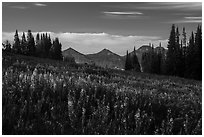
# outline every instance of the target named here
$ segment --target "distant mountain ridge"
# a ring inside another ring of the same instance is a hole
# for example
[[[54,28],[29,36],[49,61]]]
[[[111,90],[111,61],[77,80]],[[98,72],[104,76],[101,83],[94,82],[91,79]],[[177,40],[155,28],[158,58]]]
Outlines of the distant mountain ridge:
[[[103,49],[103,50],[99,52],[94,54],[90,54],[86,55],[86,57],[93,61],[96,65],[103,67],[113,68],[118,69],[123,69],[124,67],[125,60],[120,56],[107,49]]]
[[[83,64],[88,63],[86,64],[91,64],[92,63],[91,60],[86,57],[87,56],[83,54],[70,47],[70,48],[67,49],[62,52],[63,57],[74,57],[76,63]]]
[[[86,55],[81,53],[70,47],[62,52],[64,58],[65,57],[72,57],[74,58],[76,63],[83,64],[94,64],[98,66],[111,68],[116,69],[124,69],[125,64],[126,54],[125,56],[121,56],[107,49],[104,49],[100,51],[97,53],[92,54],[88,54]],[[138,58],[138,60],[141,66],[142,54],[145,52],[149,52],[152,50],[151,46],[147,45],[144,45],[142,46],[136,50],[136,54]],[[157,47],[153,49],[157,52],[161,51],[163,52],[167,52],[165,51],[167,50],[162,47]],[[130,54],[131,55],[133,54],[133,50]]]

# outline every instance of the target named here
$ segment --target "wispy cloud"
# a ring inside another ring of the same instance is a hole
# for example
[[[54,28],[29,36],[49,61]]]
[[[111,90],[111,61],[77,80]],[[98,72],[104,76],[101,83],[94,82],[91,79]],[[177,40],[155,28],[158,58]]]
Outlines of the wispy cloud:
[[[131,35],[127,36],[119,35],[113,35],[105,33],[71,33],[69,32],[65,33],[61,33],[47,32],[51,35],[51,39],[52,38],[58,37],[60,41],[62,44],[62,48],[63,50],[68,48],[71,47],[85,54],[95,53],[98,52],[103,49],[106,48],[120,55],[125,55],[127,50],[132,51],[135,45],[136,49],[143,45],[149,45],[147,44],[152,43],[156,46],[155,47],[159,45],[159,42],[162,42],[162,46],[166,47],[167,42],[168,41],[157,36],[141,36]],[[12,44],[14,33],[15,32],[3,32],[2,35],[2,40],[3,42],[8,39]],[[19,32],[19,37],[21,37],[23,32]],[[36,37],[36,32],[33,32],[34,37]]]
[[[142,12],[130,11],[105,11],[101,13],[105,16],[102,16],[109,19],[136,19],[140,18],[140,19],[145,17]]]
[[[33,5],[40,7],[48,6],[46,4],[40,3],[36,3]]]
[[[183,17],[182,19],[178,20],[177,20],[166,22],[164,23],[202,23],[202,17]]]
[[[202,20],[202,17],[185,17],[183,18],[188,19],[193,20],[191,19],[196,20]]]
[[[141,4],[134,3],[122,4],[110,6],[113,8],[126,9],[130,9],[135,10],[133,9],[146,10],[183,10],[181,11],[186,10],[202,10],[202,2],[148,2],[144,3],[139,3]]]
[[[9,6],[9,8],[19,9],[24,10],[28,8],[29,7],[17,5],[15,6]]]
[[[117,15],[142,15],[144,13],[138,12],[113,12],[107,11],[102,13],[106,14]]]

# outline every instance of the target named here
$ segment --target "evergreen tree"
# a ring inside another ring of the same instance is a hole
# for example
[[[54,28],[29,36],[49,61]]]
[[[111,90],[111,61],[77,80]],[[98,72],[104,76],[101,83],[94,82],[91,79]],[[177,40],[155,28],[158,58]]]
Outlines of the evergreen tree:
[[[186,65],[186,61],[187,47],[187,41],[185,27],[183,27],[183,31],[182,35],[183,37],[181,45],[182,47],[183,63],[183,68],[184,72],[183,77],[185,75]]]
[[[187,42],[186,38],[187,40],[186,35],[185,27],[183,27],[183,33],[182,34],[183,38],[182,43],[183,43],[183,47],[186,47]]]
[[[28,55],[34,56],[35,54],[35,43],[34,38],[32,34],[31,30],[28,30],[27,39],[28,51]]]
[[[187,48],[186,64],[185,77],[189,78],[193,78],[193,77],[195,74],[194,67],[195,63],[196,63],[194,59],[195,59],[195,43],[194,34],[192,31],[191,36],[189,40],[189,44]]]
[[[141,72],[140,67],[140,66],[136,53],[135,46],[134,48],[132,60],[132,64],[134,71],[139,72]]]
[[[36,55],[39,57],[44,57],[44,51],[45,53],[44,49],[43,40],[42,34],[39,34],[39,32],[36,36]]]
[[[180,76],[183,77],[184,75],[184,70],[185,72],[184,68],[184,64],[185,66],[183,59],[183,51],[182,44],[178,43],[180,42],[180,38],[179,37],[180,35],[178,27],[176,29],[176,42],[175,55],[176,59],[175,57],[176,66],[176,70],[175,74],[176,76]]]
[[[49,58],[47,57],[49,57],[49,52],[52,45],[50,37],[50,34],[48,38],[47,34],[46,32],[44,40],[45,46],[45,57]]]
[[[53,44],[50,50],[50,52],[52,59],[61,60],[63,59],[61,48],[62,46],[60,42],[59,44],[59,39],[57,38],[55,38],[55,41],[54,39]]]
[[[21,48],[22,54],[27,55],[28,53],[28,48],[25,36],[25,33],[23,32],[21,43]]]
[[[200,80],[202,80],[202,33],[201,26],[198,25],[197,30],[195,37],[195,63],[196,61],[194,68],[195,74],[194,78]]]
[[[20,42],[18,34],[18,30],[16,30],[16,32],[14,36],[13,52],[15,53],[20,54],[21,54],[21,49]]]
[[[161,74],[162,72],[162,50],[161,43],[160,41],[159,47],[159,51],[157,56],[158,60],[157,65],[158,63],[158,71],[157,69],[158,74]]]
[[[149,73],[151,73],[151,65],[152,61],[151,60],[152,58],[151,53],[148,53],[146,52],[142,54],[142,59],[141,63],[142,67],[141,65],[142,69],[142,72]]]
[[[131,68],[130,64],[131,66],[130,57],[130,56],[127,50],[125,65],[125,70],[130,70]]]
[[[172,28],[170,34],[170,35],[167,47],[168,48],[166,62],[166,67],[167,71],[166,69],[167,74],[171,75],[175,75],[177,70],[176,70],[177,68],[176,67],[177,63],[176,58],[177,51],[176,38],[175,26],[173,23]]]
[[[3,45],[4,51],[9,52],[11,52],[11,45],[7,39],[4,44],[3,42]]]

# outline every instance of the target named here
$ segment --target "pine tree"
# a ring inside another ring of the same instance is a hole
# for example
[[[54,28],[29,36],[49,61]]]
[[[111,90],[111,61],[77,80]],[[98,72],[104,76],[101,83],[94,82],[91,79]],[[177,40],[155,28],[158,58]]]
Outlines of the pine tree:
[[[170,34],[170,35],[167,47],[168,48],[166,62],[166,70],[167,74],[171,75],[175,75],[176,73],[176,68],[177,70],[176,65],[177,64],[176,57],[176,48],[177,50],[176,43],[176,37],[175,26],[173,23],[172,28]]]
[[[183,37],[182,42],[181,46],[182,44],[182,51],[183,59],[183,63],[184,67],[183,65],[184,69],[183,72],[184,70],[183,74],[184,73],[183,75],[185,75],[186,67],[186,61],[187,47],[187,41],[186,34],[185,27],[183,27],[183,31],[182,35]]]
[[[151,53],[148,53],[146,52],[142,54],[142,61],[141,62],[142,72],[149,73],[151,73],[151,65],[152,61],[151,60],[152,58]]]
[[[193,78],[193,77],[195,74],[194,68],[195,62],[195,43],[194,34],[192,31],[191,36],[189,40],[189,44],[187,48],[186,63],[185,77],[189,78]]]
[[[20,54],[21,54],[21,49],[20,42],[18,34],[18,30],[16,30],[16,32],[14,36],[13,52],[15,53]]]
[[[135,46],[134,48],[132,62],[132,64],[134,71],[139,72],[141,72],[140,67],[140,66],[136,53]]]
[[[32,34],[31,30],[28,30],[27,39],[28,51],[28,55],[34,56],[35,54],[35,43],[34,38]]]
[[[28,49],[27,42],[25,37],[25,33],[23,32],[21,43],[21,48],[22,54],[27,55],[28,51]]]
[[[195,63],[196,61],[194,68],[195,74],[194,78],[200,80],[202,80],[202,33],[201,26],[198,25],[197,30],[195,37]]]
[[[49,35],[49,38],[46,32],[44,39],[45,47],[45,57],[47,57],[48,59],[49,55],[49,51],[52,45],[51,40]]]
[[[183,49],[182,44],[178,43],[180,42],[180,38],[179,37],[180,35],[178,27],[176,29],[176,47],[175,54],[176,60],[175,58],[176,66],[176,70],[175,75],[178,76],[183,77],[184,75],[184,70],[185,72],[184,67],[185,63],[184,65],[183,54]]]
[[[40,57],[40,45],[41,47],[40,42],[40,37],[39,33],[37,33],[36,38],[36,47],[35,45],[36,52],[36,56]]]
[[[4,44],[3,42],[3,45],[4,51],[9,52],[11,52],[11,45],[7,39]]]
[[[55,38],[55,41],[54,39],[53,44],[50,50],[50,52],[52,59],[58,60],[62,60],[63,58],[61,48],[62,47],[61,43],[60,43],[58,38]]]
[[[158,60],[157,65],[158,63],[158,74],[161,74],[162,70],[162,50],[161,43],[160,41],[159,47],[159,51],[157,55]]]
[[[185,27],[183,27],[183,33],[182,34],[183,38],[182,43],[183,43],[183,47],[186,47],[187,42],[186,38],[186,34]]]
[[[127,50],[125,65],[125,70],[130,70],[131,68],[130,64],[131,66],[130,57],[130,56]]]

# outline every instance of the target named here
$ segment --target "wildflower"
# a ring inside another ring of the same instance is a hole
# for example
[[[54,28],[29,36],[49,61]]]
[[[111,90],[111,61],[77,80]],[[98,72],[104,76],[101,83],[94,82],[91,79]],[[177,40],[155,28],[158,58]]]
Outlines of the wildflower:
[[[135,119],[138,119],[140,116],[140,110],[139,108],[135,115]]]
[[[24,76],[22,72],[19,76],[19,80],[22,80]]]
[[[37,76],[38,72],[37,68],[35,68],[33,72],[33,75],[36,76]]]
[[[82,111],[83,116],[84,115],[86,111],[86,110],[83,106]]]

